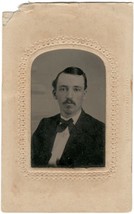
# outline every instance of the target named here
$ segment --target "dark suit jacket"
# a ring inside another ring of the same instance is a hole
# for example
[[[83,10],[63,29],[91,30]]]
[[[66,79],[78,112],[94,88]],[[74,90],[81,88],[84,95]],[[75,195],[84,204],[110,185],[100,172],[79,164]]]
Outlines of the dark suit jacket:
[[[103,123],[95,119],[83,111],[80,116],[74,127],[71,131],[71,133],[66,145],[63,153],[60,159],[57,164],[58,167],[101,167],[105,166],[105,127]],[[42,119],[37,129],[32,137],[31,152],[31,167],[49,167],[48,162],[51,156],[51,153],[55,138],[56,134],[56,128],[59,123],[60,119],[60,114],[51,117]]]

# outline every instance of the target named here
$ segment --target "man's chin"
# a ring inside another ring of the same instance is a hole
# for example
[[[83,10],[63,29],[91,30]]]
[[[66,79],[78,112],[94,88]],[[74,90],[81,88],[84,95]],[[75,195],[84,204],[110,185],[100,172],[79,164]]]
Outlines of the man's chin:
[[[65,108],[65,110],[70,112],[75,111],[74,109],[74,105],[72,104],[67,104]]]
[[[75,111],[73,109],[69,108],[65,110],[65,114],[69,116],[70,114],[70,116],[75,114]]]

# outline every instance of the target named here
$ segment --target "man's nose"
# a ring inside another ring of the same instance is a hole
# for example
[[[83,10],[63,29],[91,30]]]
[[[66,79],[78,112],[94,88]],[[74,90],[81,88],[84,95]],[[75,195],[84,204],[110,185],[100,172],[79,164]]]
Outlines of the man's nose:
[[[67,98],[72,98],[73,96],[73,90],[71,89],[69,89],[67,94]]]

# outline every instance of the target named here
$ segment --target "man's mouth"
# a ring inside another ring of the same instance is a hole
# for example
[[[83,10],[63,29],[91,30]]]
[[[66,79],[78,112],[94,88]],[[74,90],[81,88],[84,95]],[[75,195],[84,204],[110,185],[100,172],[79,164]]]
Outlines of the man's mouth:
[[[68,104],[73,104],[75,103],[69,102],[65,103]]]
[[[72,101],[68,101],[70,100],[66,101],[62,104],[72,105],[74,105],[76,104]]]

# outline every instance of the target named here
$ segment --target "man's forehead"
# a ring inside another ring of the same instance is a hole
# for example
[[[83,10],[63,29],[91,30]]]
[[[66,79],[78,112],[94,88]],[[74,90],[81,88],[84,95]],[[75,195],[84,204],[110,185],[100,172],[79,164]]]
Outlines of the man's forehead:
[[[71,85],[69,84],[73,85],[77,85],[84,86],[84,79],[82,75],[69,74],[64,73],[60,74],[60,75],[58,79],[58,85],[69,85],[67,84]]]

